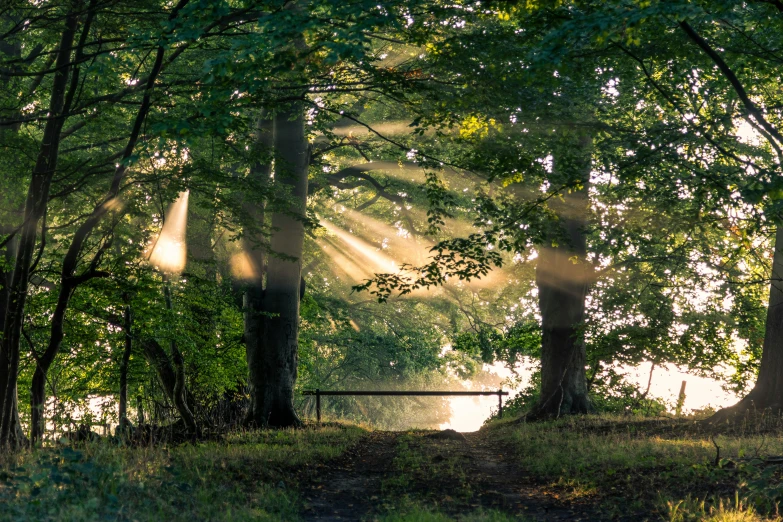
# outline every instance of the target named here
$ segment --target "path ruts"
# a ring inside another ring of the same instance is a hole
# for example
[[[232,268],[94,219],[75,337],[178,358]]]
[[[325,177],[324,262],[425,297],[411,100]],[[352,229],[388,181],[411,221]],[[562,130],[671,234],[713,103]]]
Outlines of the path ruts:
[[[465,440],[442,440],[428,437],[428,432],[373,432],[336,460],[330,462],[303,484],[301,494],[306,505],[301,517],[307,521],[372,521],[376,516],[395,508],[400,492],[388,487],[400,473],[395,464],[402,436],[409,451],[421,456],[425,462],[420,472],[407,473],[411,479],[404,494],[451,517],[470,513],[480,509],[496,509],[512,515],[524,515],[529,520],[554,520],[585,521],[608,520],[589,499],[579,503],[566,503],[555,498],[514,463],[503,447],[484,432],[465,433]],[[427,475],[427,470],[437,469],[438,463],[445,463],[452,474],[438,472]]]
[[[302,492],[305,502],[305,509],[302,515],[303,520],[322,522],[371,519],[373,514],[378,512],[378,508],[381,504],[381,482],[392,475],[398,432],[372,432],[337,459],[329,462],[322,473],[315,474]]]

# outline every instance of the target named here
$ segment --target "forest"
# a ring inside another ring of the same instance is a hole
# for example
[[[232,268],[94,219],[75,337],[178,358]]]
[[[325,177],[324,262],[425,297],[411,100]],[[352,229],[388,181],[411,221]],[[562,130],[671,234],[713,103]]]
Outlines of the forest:
[[[783,519],[783,177],[783,1],[770,0],[0,0],[0,520],[360,520],[386,522],[577,520],[759,521]],[[674,370],[692,385],[665,397],[652,386]],[[324,395],[320,392],[426,392],[429,396]],[[486,399],[439,396],[436,392],[495,393]],[[711,400],[694,405],[695,385]]]

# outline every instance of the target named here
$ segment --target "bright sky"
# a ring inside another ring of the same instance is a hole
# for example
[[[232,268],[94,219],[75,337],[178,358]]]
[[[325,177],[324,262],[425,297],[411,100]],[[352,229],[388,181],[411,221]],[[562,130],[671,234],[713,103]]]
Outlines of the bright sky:
[[[736,403],[739,399],[738,395],[724,391],[718,380],[691,375],[672,364],[661,367],[655,367],[649,397],[660,399],[670,406],[669,410],[673,412],[682,381],[686,381],[686,396],[682,412],[687,413],[710,406],[716,409]],[[452,416],[449,422],[441,425],[439,429],[452,429],[462,432],[477,431],[492,412],[497,409],[497,397],[458,397],[450,399],[452,410]],[[636,368],[630,366],[620,367],[628,381],[642,389],[646,388],[649,376],[650,365],[646,364]],[[523,363],[517,366],[517,371],[523,378],[522,385],[512,392],[506,400],[527,386],[529,378],[533,370],[531,363]],[[500,363],[485,365],[484,369],[505,379],[512,376],[511,371]]]

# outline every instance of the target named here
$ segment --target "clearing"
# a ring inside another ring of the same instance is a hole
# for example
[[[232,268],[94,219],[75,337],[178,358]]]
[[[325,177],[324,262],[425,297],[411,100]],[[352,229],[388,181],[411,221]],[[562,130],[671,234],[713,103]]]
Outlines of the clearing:
[[[742,521],[775,520],[782,492],[783,439],[780,418],[706,432],[704,424],[691,420],[592,416],[531,424],[507,420],[490,424],[479,432],[463,434],[427,431],[383,432],[338,423],[295,430],[231,433],[222,440],[191,444],[127,447],[108,439],[71,447],[51,447],[4,457],[0,461],[0,520],[121,520],[136,521],[265,520],[417,522],[502,522],[511,520]]]

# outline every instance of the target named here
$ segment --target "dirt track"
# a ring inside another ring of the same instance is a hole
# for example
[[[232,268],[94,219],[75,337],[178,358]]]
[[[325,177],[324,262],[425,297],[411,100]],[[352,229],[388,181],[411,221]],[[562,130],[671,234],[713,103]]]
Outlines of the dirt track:
[[[504,450],[482,432],[464,434],[464,440],[443,440],[430,437],[433,432],[373,432],[338,459],[314,474],[303,487],[302,495],[305,501],[304,520],[319,521],[373,520],[376,515],[394,510],[404,503],[415,502],[438,510],[448,515],[470,513],[480,508],[500,510],[511,515],[521,515],[536,520],[603,520],[596,506],[588,502],[568,505],[560,501],[529,477],[504,454]]]

